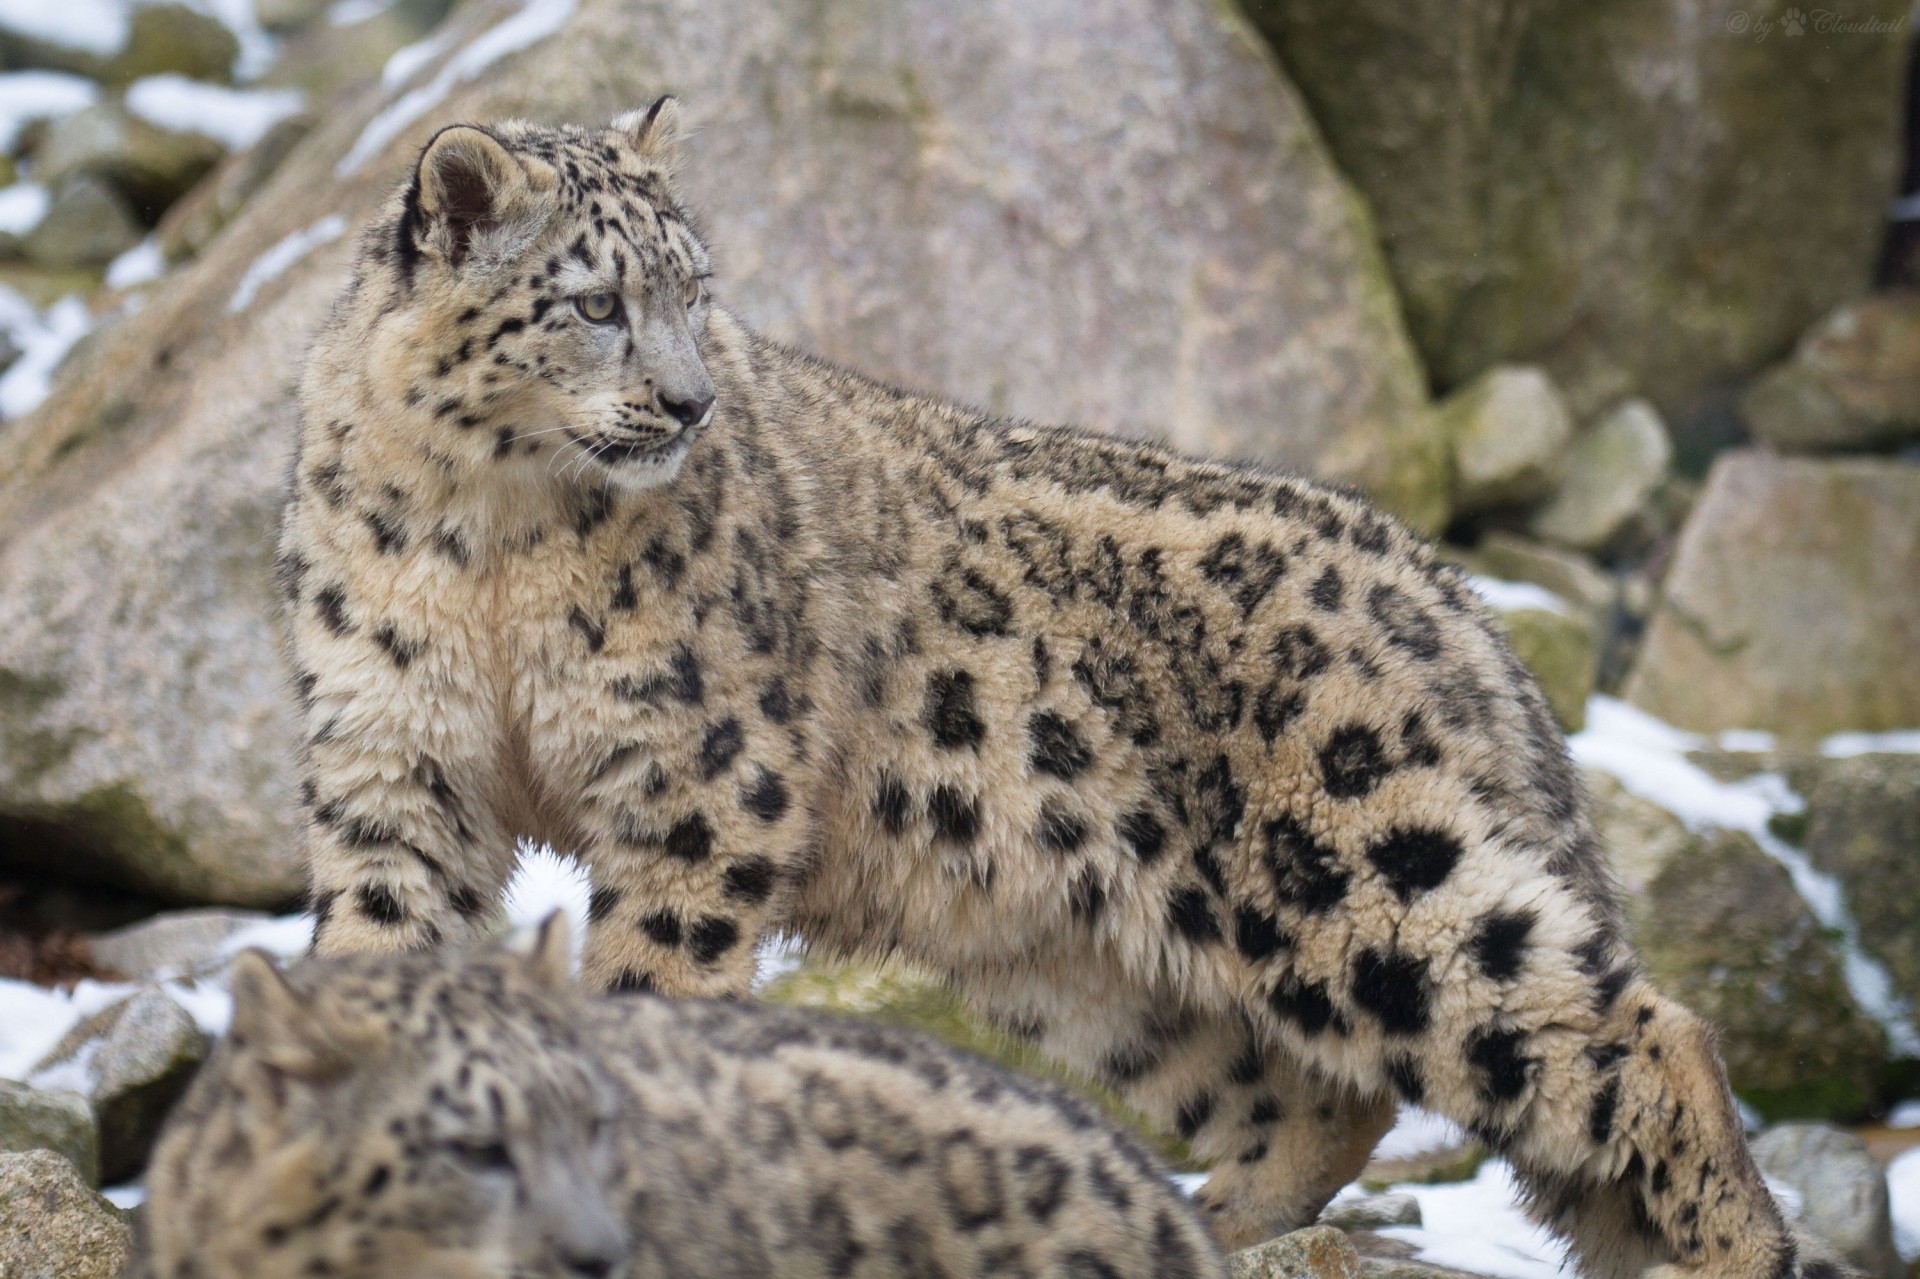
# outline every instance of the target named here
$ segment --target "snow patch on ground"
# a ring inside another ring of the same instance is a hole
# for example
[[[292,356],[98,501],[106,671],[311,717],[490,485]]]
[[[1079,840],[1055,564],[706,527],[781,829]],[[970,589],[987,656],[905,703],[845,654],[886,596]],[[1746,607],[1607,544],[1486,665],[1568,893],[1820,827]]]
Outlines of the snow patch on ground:
[[[272,127],[302,109],[305,96],[295,89],[237,89],[193,80],[173,73],[137,79],[126,91],[127,109],[161,127],[213,137],[231,150],[242,150],[256,144]]]
[[[1891,1162],[1887,1175],[1896,1248],[1903,1261],[1911,1262],[1920,1257],[1920,1147],[1902,1153]]]
[[[1920,753],[1920,728],[1875,733],[1847,732],[1835,734],[1823,740],[1820,746],[1821,753],[1829,757],[1847,757],[1871,753]]]
[[[229,313],[240,313],[249,307],[261,288],[282,274],[313,250],[340,238],[347,228],[344,217],[335,213],[290,234],[264,252],[248,266],[228,304]]]
[[[11,151],[22,129],[32,121],[56,119],[76,112],[94,103],[99,97],[99,88],[93,81],[74,74],[45,70],[24,70],[0,73],[0,150]]]
[[[1691,828],[1726,828],[1748,833],[1763,851],[1787,868],[1796,888],[1820,923],[1841,935],[1844,974],[1850,990],[1863,1009],[1886,1029],[1895,1052],[1910,1057],[1920,1056],[1920,1034],[1913,1025],[1911,1009],[1895,993],[1886,969],[1861,949],[1857,929],[1838,881],[1816,869],[1801,851],[1774,835],[1767,825],[1772,816],[1800,813],[1805,804],[1778,773],[1765,772],[1733,782],[1720,782],[1685,756],[1709,744],[1706,738],[1679,730],[1615,698],[1597,695],[1588,701],[1586,729],[1568,739],[1573,758],[1581,765],[1610,774],[1629,791],[1665,809]]]
[[[407,92],[370,120],[355,143],[336,167],[336,176],[347,176],[360,168],[404,130],[439,104],[455,86],[473,79],[505,56],[525,49],[557,33],[574,12],[578,0],[525,0],[519,11],[487,30],[449,58],[427,84]]]
[[[109,58],[125,46],[129,28],[130,6],[122,0],[61,0],[57,3],[48,3],[44,0],[0,0],[0,26],[12,32],[64,48],[80,50]]]
[[[1378,1159],[1404,1159],[1461,1146],[1467,1139],[1466,1134],[1452,1121],[1440,1115],[1415,1107],[1401,1107],[1395,1124],[1375,1148],[1374,1157]]]
[[[1567,1263],[1566,1250],[1558,1240],[1525,1217],[1518,1205],[1518,1191],[1511,1170],[1503,1160],[1489,1159],[1471,1181],[1439,1185],[1399,1184],[1391,1191],[1412,1195],[1421,1205],[1422,1227],[1386,1227],[1380,1233],[1415,1246],[1420,1261],[1502,1279],[1553,1279],[1575,1273]]]
[[[1884,1122],[1886,1127],[1893,1129],[1920,1128],[1920,1100],[1907,1100],[1894,1105],[1889,1112]]]
[[[1513,582],[1469,573],[1466,579],[1469,585],[1489,607],[1501,612],[1535,610],[1564,615],[1570,612],[1567,602],[1558,594],[1532,583]]]
[[[336,0],[327,13],[328,24],[336,27],[352,25],[376,17],[393,7],[397,0]]]

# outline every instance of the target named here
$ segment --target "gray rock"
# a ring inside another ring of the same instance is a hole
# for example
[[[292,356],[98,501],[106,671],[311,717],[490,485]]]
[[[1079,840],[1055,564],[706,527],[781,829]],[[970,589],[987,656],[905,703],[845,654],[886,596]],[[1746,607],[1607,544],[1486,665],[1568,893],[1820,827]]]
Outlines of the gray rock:
[[[222,969],[230,957],[222,953],[222,943],[239,930],[272,917],[263,913],[225,910],[198,910],[166,913],[119,930],[89,939],[91,956],[99,966],[135,979],[149,979],[165,975],[198,975]]]
[[[120,193],[100,178],[80,173],[62,183],[44,217],[23,240],[24,255],[38,266],[54,268],[101,266],[139,242],[144,231]]]
[[[1795,1190],[1801,1202],[1795,1215],[1804,1228],[1840,1252],[1846,1261],[1872,1279],[1897,1279],[1905,1271],[1893,1241],[1888,1188],[1884,1170],[1858,1136],[1829,1124],[1795,1123],[1771,1128],[1752,1141],[1751,1151],[1763,1173]]]
[[[210,170],[224,152],[220,144],[207,136],[164,129],[132,113],[116,102],[102,101],[53,123],[36,154],[35,179],[56,187],[73,175],[88,174],[109,181],[152,221]]]
[[[117,1210],[86,1183],[70,1163],[50,1151],[40,1150],[23,1153],[0,1153],[0,1274],[9,1279],[114,1279],[121,1274],[131,1251],[131,1231]]]
[[[1783,6],[1738,0],[1617,0],[1593,5],[1537,0],[1243,0],[1309,102],[1338,160],[1372,205],[1413,332],[1440,386],[1456,386],[1499,362],[1542,363],[1581,418],[1626,393],[1652,398],[1693,453],[1709,439],[1741,380],[1775,359],[1822,313],[1868,288],[1883,233],[1886,200],[1896,184],[1910,0],[1860,0],[1836,12],[1897,34],[1807,31],[1788,39],[1778,23]],[[1761,22],[1775,23],[1770,38],[1754,38]]]
[[[1598,677],[1600,633],[1597,621],[1588,613],[1537,608],[1496,609],[1516,654],[1535,676],[1564,730],[1575,733],[1585,726],[1586,702],[1594,690]]]
[[[1233,1279],[1361,1279],[1360,1257],[1345,1232],[1326,1225],[1317,1225],[1289,1233],[1229,1254],[1227,1259]]]
[[[1577,440],[1568,458],[1566,479],[1529,521],[1528,531],[1536,537],[1582,550],[1597,551],[1606,548],[1657,490],[1672,458],[1671,442],[1657,412],[1644,401],[1630,400],[1614,408]]]
[[[116,1183],[139,1173],[167,1110],[186,1086],[210,1047],[208,1039],[186,1011],[160,991],[147,988],[80,1022],[36,1066],[30,1080],[37,1087],[69,1089],[86,1095],[98,1117],[101,1175],[106,1184]]]
[[[1453,504],[1457,512],[1473,512],[1524,504],[1545,497],[1561,479],[1567,467],[1567,447],[1573,435],[1570,415],[1548,375],[1534,367],[1498,366],[1477,377],[1438,406],[1437,412],[1453,452],[1455,480]]]
[[[1791,359],[1769,371],[1742,397],[1742,411],[1755,436],[1784,451],[1870,449],[1920,438],[1920,292],[1906,291],[1878,295],[1840,307],[1803,335]]]
[[[1844,729],[1889,730],[1920,724],[1920,662],[1914,662],[1914,638],[1920,630],[1920,466],[1881,460],[1786,458],[1737,450],[1721,455],[1677,545],[1661,598],[1623,692],[1627,700],[1683,728],[1707,732],[1733,728],[1764,728],[1803,743]]]
[[[290,772],[296,745],[273,629],[272,550],[297,369],[345,274],[354,235],[317,248],[272,281],[243,315],[227,313],[235,282],[266,249],[333,212],[358,225],[439,124],[511,114],[558,120],[604,119],[677,83],[703,86],[686,104],[695,126],[684,188],[727,256],[726,301],[761,331],[878,375],[1026,416],[1170,435],[1183,447],[1270,461],[1364,484],[1429,530],[1446,518],[1446,456],[1365,210],[1324,153],[1316,127],[1251,30],[1211,0],[997,0],[960,9],[938,0],[881,5],[583,0],[564,30],[467,81],[344,178],[334,172],[364,126],[403,89],[352,96],[300,145],[238,220],[70,365],[50,402],[0,436],[0,818],[33,822],[34,841],[7,841],[0,857],[17,874],[59,869],[180,900],[275,906],[301,891]],[[516,0],[474,0],[449,19],[456,45],[518,11]]]
[[[1609,776],[1588,773],[1596,821],[1620,883],[1634,940],[1656,985],[1716,1025],[1731,1082],[1741,1097],[1768,1119],[1841,1117],[1861,1113],[1872,1095],[1889,1052],[1884,1030],[1858,1005],[1846,983],[1838,948],[1795,889],[1787,871],[1743,832],[1689,830],[1664,810],[1627,792]]]
[[[1422,1218],[1419,1202],[1413,1195],[1402,1193],[1369,1194],[1332,1205],[1322,1212],[1319,1223],[1346,1231],[1371,1230],[1386,1226],[1421,1226]]]
[[[228,82],[240,47],[236,36],[215,18],[186,4],[163,2],[131,5],[126,37],[119,50],[110,54],[44,40],[0,26],[0,62],[10,69],[43,68],[73,72],[116,87],[150,75],[174,73],[201,80]]]
[[[328,0],[254,0],[253,7],[256,20],[267,30],[281,34],[292,32],[313,24],[324,15],[328,7]]]
[[[67,1160],[91,1184],[99,1184],[98,1134],[92,1108],[84,1097],[71,1092],[38,1089],[7,1080],[0,1080],[0,1152],[16,1153],[39,1149],[52,1151]]]
[[[1499,529],[1487,533],[1465,559],[1472,569],[1498,579],[1536,584],[1593,616],[1604,617],[1615,607],[1621,590],[1619,580],[1584,553],[1528,539]]]
[[[1870,754],[1850,758],[1822,759],[1807,768],[1805,852],[1816,867],[1836,877],[1845,891],[1864,948],[1885,966],[1897,994],[1920,1005],[1920,902],[1920,754]]]

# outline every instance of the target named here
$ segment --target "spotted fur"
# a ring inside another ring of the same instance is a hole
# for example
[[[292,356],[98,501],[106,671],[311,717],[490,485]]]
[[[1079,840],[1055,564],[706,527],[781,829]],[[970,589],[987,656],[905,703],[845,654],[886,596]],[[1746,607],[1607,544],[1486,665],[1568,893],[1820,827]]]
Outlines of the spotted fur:
[[[533,954],[355,956],[308,960],[283,976],[255,951],[237,969],[235,1025],[163,1131],[149,1174],[136,1279],[510,1279],[765,1279],[1080,1276],[1084,1279],[1227,1279],[1220,1255],[1199,1215],[1153,1158],[1079,1099],[904,1031],[827,1016],[753,1005],[626,996],[586,999],[567,976],[567,929],[551,922]]]
[[[1749,1158],[1708,1030],[1641,978],[1565,744],[1538,689],[1456,573],[1399,525],[1355,496],[1252,468],[1188,460],[1151,445],[1012,421],[891,388],[768,343],[707,300],[708,259],[675,188],[672,104],[597,131],[505,124],[443,132],[363,241],[357,272],[312,360],[284,552],[295,669],[306,712],[312,876],[323,952],[427,946],[484,928],[524,834],[576,853],[595,883],[586,972],[601,987],[744,996],[756,938],[778,926],[832,951],[904,955],[943,974],[992,1018],[1111,1085],[1217,1165],[1203,1199],[1222,1238],[1237,1245],[1309,1221],[1362,1164],[1402,1098],[1448,1113],[1504,1154],[1594,1275],[1628,1275],[1658,1263],[1729,1279],[1792,1276],[1796,1252]],[[683,403],[711,379],[714,407],[686,425],[659,407],[664,389]],[[625,323],[593,326],[581,307],[616,293]]]

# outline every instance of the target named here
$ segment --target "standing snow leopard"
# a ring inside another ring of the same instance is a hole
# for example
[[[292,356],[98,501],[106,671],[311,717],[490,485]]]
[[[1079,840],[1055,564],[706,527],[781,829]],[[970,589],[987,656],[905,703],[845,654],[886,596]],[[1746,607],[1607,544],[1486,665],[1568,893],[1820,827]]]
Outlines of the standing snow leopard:
[[[1824,1269],[1797,1250],[1750,1159],[1709,1030],[1640,975],[1562,736],[1534,683],[1451,567],[1365,501],[1300,480],[1062,428],[1037,427],[890,388],[760,339],[711,301],[709,257],[675,188],[679,109],[665,99],[602,130],[506,123],[442,129],[362,239],[355,273],[311,359],[281,559],[304,741],[312,887],[321,953],[427,947],[490,928],[521,834],[575,853],[593,878],[586,972],[597,985],[681,995],[747,995],[756,939],[780,927],[827,951],[905,956],[940,973],[997,1023],[1111,1086],[1216,1166],[1202,1200],[1221,1239],[1236,1246],[1309,1221],[1360,1168],[1403,1098],[1451,1115],[1514,1163],[1541,1219],[1568,1237],[1589,1274],[1783,1279]]]

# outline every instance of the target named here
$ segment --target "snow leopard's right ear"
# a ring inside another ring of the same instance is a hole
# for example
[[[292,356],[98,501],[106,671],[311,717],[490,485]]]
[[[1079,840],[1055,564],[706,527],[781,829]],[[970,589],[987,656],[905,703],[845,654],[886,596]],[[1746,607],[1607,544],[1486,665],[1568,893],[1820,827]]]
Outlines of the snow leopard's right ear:
[[[544,162],[515,154],[487,129],[463,124],[440,129],[422,150],[407,198],[407,208],[401,229],[403,246],[434,253],[456,268],[473,256],[504,258],[512,255],[537,233],[551,207],[558,175]]]
[[[642,157],[653,162],[671,174],[677,173],[681,158],[681,147],[685,131],[683,118],[677,98],[664,94],[645,109],[629,112],[618,117],[611,124],[612,129],[623,136],[630,147]]]

